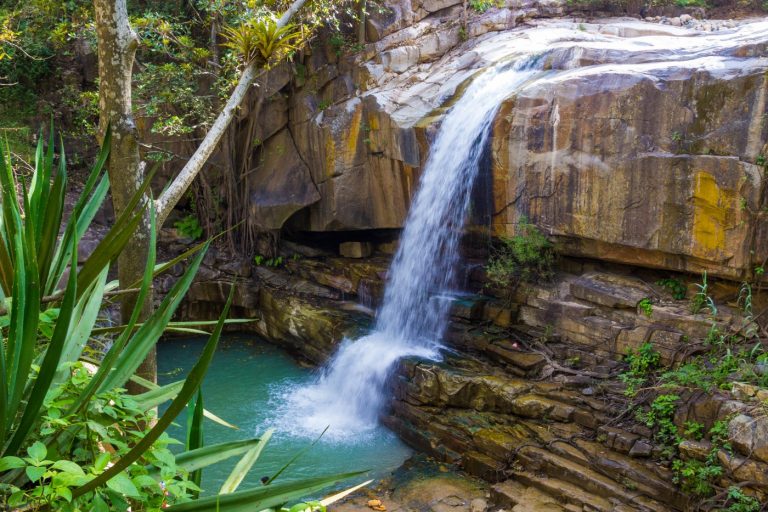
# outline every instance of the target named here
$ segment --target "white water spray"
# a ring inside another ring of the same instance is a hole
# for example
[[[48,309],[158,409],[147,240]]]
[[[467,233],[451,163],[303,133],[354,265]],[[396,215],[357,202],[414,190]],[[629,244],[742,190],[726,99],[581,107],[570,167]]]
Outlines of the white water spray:
[[[357,340],[345,340],[340,349],[323,371],[316,384],[296,391],[288,398],[292,411],[300,411],[302,428],[312,432],[329,426],[330,437],[356,433],[375,427],[384,396],[382,388],[394,364],[403,357],[414,356],[437,359],[451,301],[450,297],[459,255],[459,243],[479,162],[488,140],[491,123],[501,102],[539,71],[534,58],[500,65],[478,76],[445,116],[433,145],[403,231],[398,251],[391,266],[383,303],[372,333]]]

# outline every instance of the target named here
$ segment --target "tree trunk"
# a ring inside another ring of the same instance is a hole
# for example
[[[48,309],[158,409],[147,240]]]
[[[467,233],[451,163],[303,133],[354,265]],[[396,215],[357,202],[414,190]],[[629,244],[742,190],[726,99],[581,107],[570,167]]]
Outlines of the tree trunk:
[[[129,22],[126,0],[94,0],[98,46],[99,80],[100,132],[103,136],[107,123],[111,125],[113,137],[108,167],[115,210],[118,215],[128,200],[141,185],[145,175],[140,160],[136,128],[133,117],[131,83],[133,66],[138,39]],[[257,64],[253,62],[247,64],[236,87],[208,133],[188,162],[156,202],[157,225],[159,229],[213,152],[258,74]],[[118,260],[118,275],[121,286],[126,287],[141,279],[149,250],[149,217],[141,225]],[[152,381],[157,381],[156,353],[154,347],[136,374]],[[307,0],[294,0],[278,21],[278,27],[285,27]],[[122,317],[127,320],[135,303],[128,296],[122,305]],[[150,295],[142,306],[144,319],[151,311],[152,299]]]
[[[94,5],[98,46],[100,129],[102,138],[108,124],[112,132],[112,141],[107,165],[111,188],[112,200],[116,215],[120,215],[126,204],[140,187],[145,177],[140,158],[137,131],[132,112],[132,70],[139,39],[129,24],[126,0],[94,0]],[[126,288],[142,278],[149,250],[150,225],[148,213],[118,259],[118,276],[121,288]],[[151,381],[156,381],[156,355],[154,347],[136,373],[140,376]],[[121,305],[121,315],[123,323],[127,322],[135,306],[135,295],[126,295]],[[152,298],[150,294],[142,306],[142,320],[151,314]]]

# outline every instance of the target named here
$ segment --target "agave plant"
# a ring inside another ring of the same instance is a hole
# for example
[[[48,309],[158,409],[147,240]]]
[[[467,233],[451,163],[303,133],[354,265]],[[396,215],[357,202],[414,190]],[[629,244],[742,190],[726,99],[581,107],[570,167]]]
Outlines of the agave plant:
[[[0,349],[0,494],[10,506],[28,509],[105,510],[130,506],[135,510],[149,510],[172,505],[169,510],[262,510],[311,494],[352,474],[321,477],[291,484],[271,484],[248,490],[237,490],[271,435],[211,446],[202,446],[202,417],[217,418],[203,409],[200,385],[212,359],[229,310],[228,301],[200,357],[186,379],[160,387],[132,375],[167,328],[190,330],[191,324],[173,324],[170,319],[189,288],[210,241],[188,250],[189,266],[148,319],[139,323],[140,305],[146,300],[154,276],[175,264],[176,260],[157,266],[155,258],[156,227],[151,210],[151,249],[142,281],[131,288],[138,305],[125,326],[117,328],[96,328],[97,318],[106,296],[123,294],[116,282],[107,282],[108,270],[153,202],[142,200],[148,190],[148,182],[143,185],[87,260],[78,264],[78,244],[107,195],[109,184],[104,170],[109,144],[109,132],[81,194],[62,228],[67,180],[65,155],[62,148],[55,166],[53,129],[45,148],[42,136],[36,151],[35,168],[28,186],[16,179],[7,152],[0,149],[0,288],[2,345]],[[201,468],[234,456],[242,457],[218,495],[198,499]],[[164,432],[187,405],[191,408],[186,451],[174,456],[167,447],[172,442]],[[115,330],[110,348],[94,359],[84,353],[92,335]],[[148,392],[131,398],[123,388],[130,379],[146,386]],[[165,402],[171,402],[162,416],[153,419],[153,409]]]
[[[235,51],[241,57],[244,62],[249,63],[259,59],[261,64],[268,66],[271,62],[280,60],[288,54],[298,49],[299,43],[303,37],[303,31],[295,26],[290,24],[280,28],[276,19],[268,15],[262,18],[249,20],[235,27],[226,27],[223,32],[227,40],[224,44]]]

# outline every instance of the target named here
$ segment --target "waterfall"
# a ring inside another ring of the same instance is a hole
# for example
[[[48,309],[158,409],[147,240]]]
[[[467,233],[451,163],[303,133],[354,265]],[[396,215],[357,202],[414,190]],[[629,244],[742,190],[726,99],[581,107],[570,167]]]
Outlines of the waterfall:
[[[328,436],[339,436],[364,431],[375,426],[384,397],[383,387],[395,363],[401,358],[411,356],[438,359],[447,317],[459,253],[459,244],[470,201],[470,194],[478,169],[478,162],[488,141],[492,121],[501,102],[540,71],[537,58],[530,58],[511,63],[497,65],[476,77],[461,97],[445,115],[433,144],[405,224],[398,250],[390,268],[383,302],[372,333],[357,340],[344,340],[337,353],[323,370],[315,384],[295,391],[287,399],[295,420],[306,431],[318,431],[330,425]]]

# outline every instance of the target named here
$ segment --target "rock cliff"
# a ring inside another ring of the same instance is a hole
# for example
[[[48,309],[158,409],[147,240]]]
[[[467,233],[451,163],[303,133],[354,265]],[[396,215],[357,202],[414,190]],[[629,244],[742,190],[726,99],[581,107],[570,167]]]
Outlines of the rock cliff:
[[[283,90],[261,115],[272,129],[260,147],[260,163],[251,182],[252,212],[268,230],[285,225],[296,231],[337,232],[399,228],[404,222],[409,202],[441,116],[468,81],[488,67],[533,56],[543,60],[543,75],[511,96],[498,113],[492,140],[492,208],[494,234],[511,234],[523,215],[559,242],[561,253],[680,271],[709,273],[733,279],[743,278],[768,257],[768,235],[765,225],[766,84],[768,29],[765,23],[745,23],[711,33],[626,19],[591,22],[549,17],[563,14],[562,1],[512,1],[481,14],[470,10],[465,24],[461,3],[451,0],[421,1],[392,2],[367,22],[367,45],[317,43],[304,57],[293,80],[282,70],[270,83],[271,90]]]

